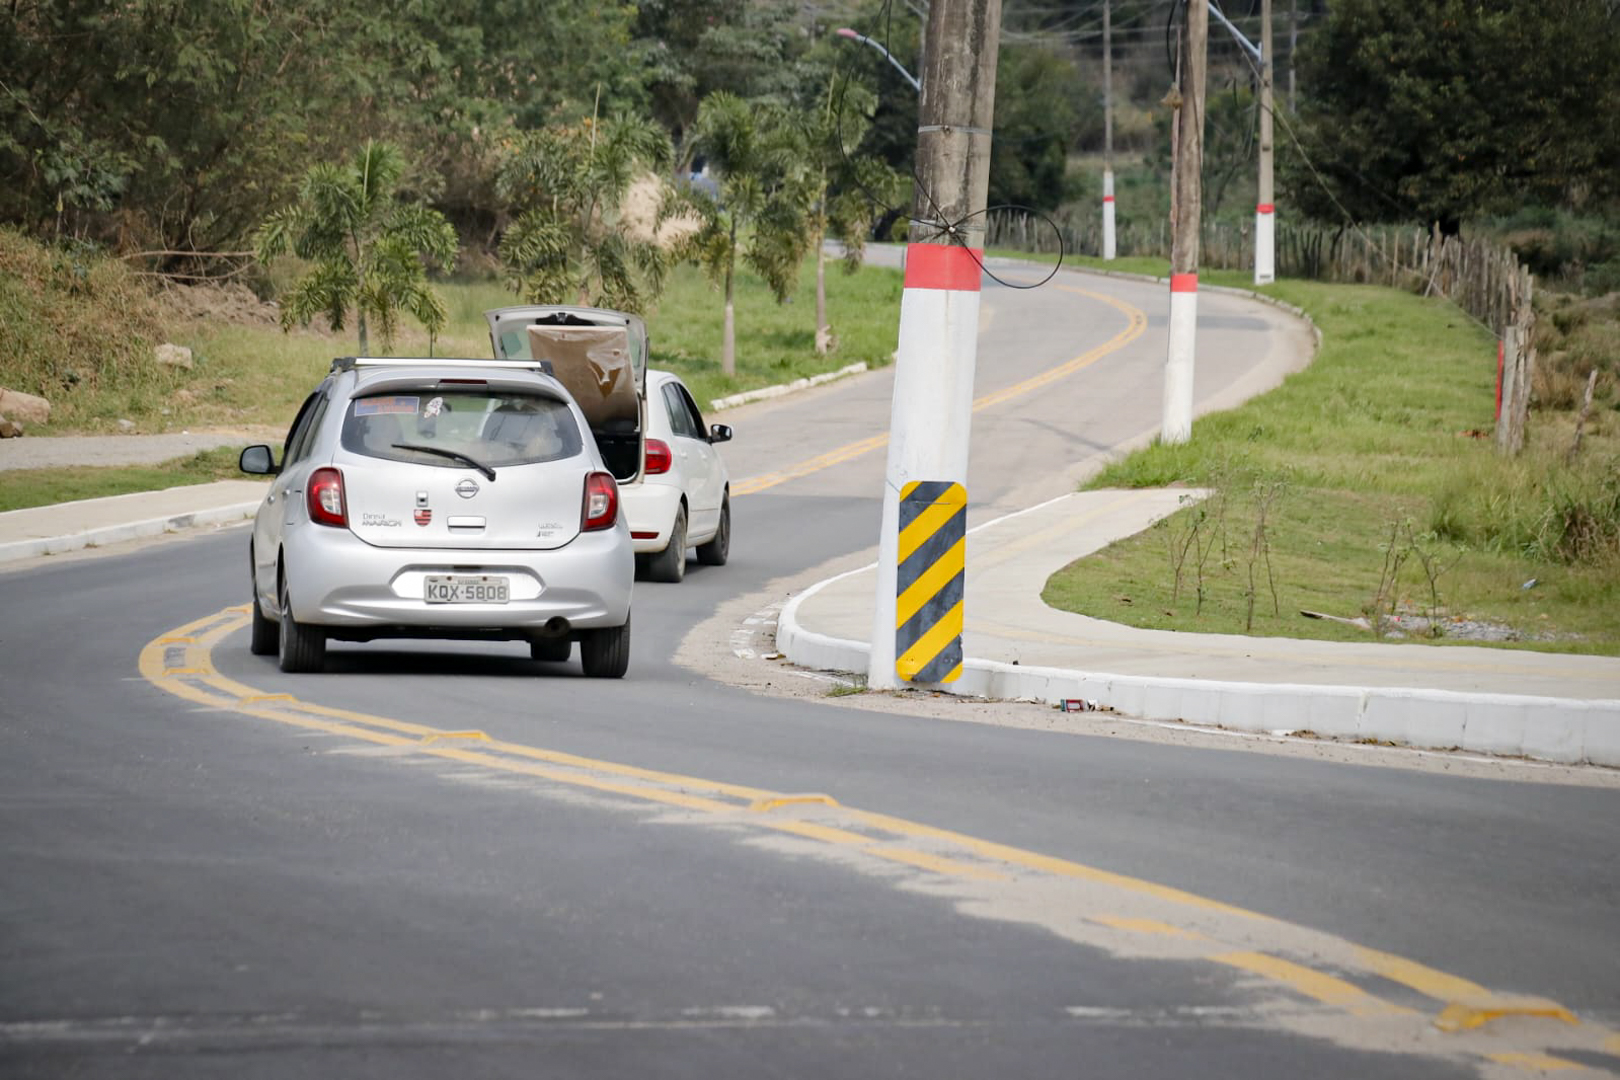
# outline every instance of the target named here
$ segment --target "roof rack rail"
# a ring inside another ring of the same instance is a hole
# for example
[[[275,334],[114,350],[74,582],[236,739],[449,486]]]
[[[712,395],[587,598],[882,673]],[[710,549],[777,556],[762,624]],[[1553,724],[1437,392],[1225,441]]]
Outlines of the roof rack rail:
[[[481,359],[476,358],[418,357],[365,357],[345,356],[333,358],[329,373],[335,374],[365,367],[474,367],[479,368],[535,371],[550,374],[551,364],[546,360]]]

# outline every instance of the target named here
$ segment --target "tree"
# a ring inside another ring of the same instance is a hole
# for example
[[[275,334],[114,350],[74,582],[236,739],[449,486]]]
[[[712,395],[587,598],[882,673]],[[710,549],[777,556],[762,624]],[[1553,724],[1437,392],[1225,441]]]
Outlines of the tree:
[[[399,311],[409,311],[435,336],[447,320],[444,304],[427,284],[424,256],[446,266],[454,257],[458,246],[454,230],[441,214],[422,205],[397,201],[396,190],[405,169],[404,157],[392,144],[368,141],[351,165],[319,164],[308,170],[295,203],[266,217],[256,236],[256,255],[263,263],[288,250],[314,264],[282,301],[281,319],[284,330],[323,314],[334,330],[341,329],[351,307],[357,312],[359,355],[369,355],[368,320],[374,320],[385,348],[391,348]]]
[[[735,375],[734,279],[738,256],[763,277],[779,301],[790,295],[812,238],[809,217],[815,194],[801,125],[783,107],[750,102],[722,90],[705,98],[696,116],[694,148],[716,175],[716,189],[711,193],[695,186],[687,192],[690,203],[702,216],[703,226],[690,242],[690,254],[724,290],[723,374]]]
[[[1075,65],[1044,48],[1005,45],[1002,49],[997,69],[995,133],[992,142],[988,194],[988,205],[1017,204],[1044,211],[1055,209],[1075,193],[1067,179],[1067,160],[1078,130],[1081,89]],[[1086,97],[1087,108],[1097,107]]]
[[[1527,202],[1568,205],[1620,195],[1620,27],[1607,0],[1334,0],[1323,28],[1300,50],[1301,138],[1310,163],[1282,154],[1290,190],[1308,212],[1334,218],[1437,221],[1452,233],[1466,216],[1512,211]]]
[[[530,303],[561,303],[569,300],[638,312],[661,291],[668,258],[653,235],[642,235],[624,216],[624,202],[634,182],[668,163],[672,154],[668,133],[648,120],[620,112],[599,125],[594,119],[574,126],[553,126],[519,136],[501,169],[498,187],[520,214],[501,240],[501,255],[511,287]]]
[[[877,98],[864,85],[834,76],[828,80],[821,107],[808,115],[807,142],[816,171],[809,177],[813,186],[809,244],[816,255],[816,352],[825,354],[834,343],[826,308],[824,240],[830,236],[841,241],[845,252],[843,263],[846,273],[854,273],[863,262],[866,239],[889,206],[901,202],[905,179],[877,157],[856,152],[869,129]]]

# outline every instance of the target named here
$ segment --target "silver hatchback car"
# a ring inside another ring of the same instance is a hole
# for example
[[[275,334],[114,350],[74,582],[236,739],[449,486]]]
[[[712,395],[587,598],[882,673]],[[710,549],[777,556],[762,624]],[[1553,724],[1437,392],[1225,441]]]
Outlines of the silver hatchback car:
[[[362,641],[393,637],[526,640],[536,660],[565,661],[577,640],[585,674],[616,679],[628,669],[634,553],[617,488],[577,403],[540,361],[340,358],[301,408],[289,431],[279,467],[269,446],[248,446],[239,461],[243,472],[274,477],[255,519],[251,547],[253,653],[278,656],[282,671],[321,671],[328,639]]]

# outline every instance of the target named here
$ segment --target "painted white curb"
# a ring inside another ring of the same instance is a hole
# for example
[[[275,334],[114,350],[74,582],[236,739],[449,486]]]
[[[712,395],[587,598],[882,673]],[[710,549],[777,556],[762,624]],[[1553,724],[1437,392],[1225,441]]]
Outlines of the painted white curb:
[[[228,523],[253,518],[262,500],[177,514],[130,523],[101,527],[61,536],[38,538],[0,544],[0,563],[62,553],[160,535],[195,527]]]
[[[1028,700],[1057,705],[1066,699],[1088,699],[1125,716],[1149,720],[1180,721],[1251,732],[1308,731],[1324,737],[1533,758],[1552,762],[1620,767],[1620,700],[1582,700],[1429,690],[1217,681],[1121,675],[1018,665],[969,657],[956,683],[928,686],[931,691],[1004,700]],[[822,670],[863,673],[868,667],[869,644],[808,631],[798,624],[799,603],[836,581],[869,568],[861,568],[816,584],[785,605],[778,620],[776,648],[796,665]]]
[[[721,411],[757,401],[780,397],[866,371],[868,367],[867,362],[859,362],[837,370],[795,380],[791,382],[742,392],[711,400],[709,408],[713,411]]]

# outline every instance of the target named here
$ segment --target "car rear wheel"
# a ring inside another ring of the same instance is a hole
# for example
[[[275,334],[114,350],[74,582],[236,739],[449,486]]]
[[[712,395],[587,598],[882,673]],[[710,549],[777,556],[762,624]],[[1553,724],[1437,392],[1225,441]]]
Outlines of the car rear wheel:
[[[263,614],[252,569],[252,554],[250,548],[250,585],[251,597],[250,651],[253,655],[264,656],[275,655],[278,651],[279,628],[276,622]]]
[[[581,638],[581,660],[585,675],[597,678],[621,678],[627,671],[629,659],[631,625],[628,617],[621,627],[604,628],[586,631]]]
[[[570,658],[572,643],[568,637],[537,639],[530,642],[531,658],[536,661],[555,662],[565,662]]]
[[[730,521],[729,494],[723,498],[717,532],[710,541],[697,547],[696,551],[700,563],[711,566],[721,566],[727,564],[731,526]]]
[[[290,673],[318,672],[324,669],[326,646],[326,634],[317,628],[298,623],[292,616],[285,578],[281,584],[279,596],[281,610],[278,645],[279,665],[282,671]]]
[[[662,551],[650,557],[646,564],[646,578],[653,582],[678,583],[683,580],[686,567],[687,527],[687,514],[684,504],[678,508],[668,546]]]

